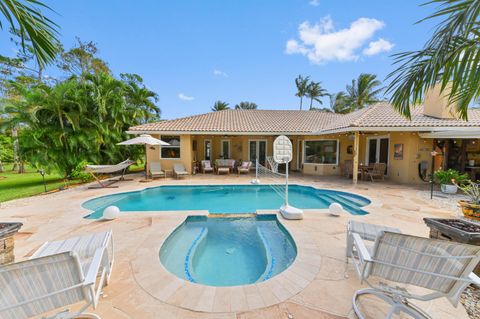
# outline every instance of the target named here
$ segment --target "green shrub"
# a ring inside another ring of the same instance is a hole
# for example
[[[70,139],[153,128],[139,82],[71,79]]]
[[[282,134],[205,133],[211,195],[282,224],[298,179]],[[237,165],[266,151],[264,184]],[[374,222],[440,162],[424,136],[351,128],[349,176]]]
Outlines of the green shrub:
[[[453,181],[457,184],[461,185],[468,181],[468,174],[460,174],[460,172],[456,170],[452,169],[449,169],[445,171],[443,170],[439,170],[434,173],[435,180],[440,184],[453,184]]]
[[[11,137],[4,134],[0,134],[0,161],[4,162],[5,163],[9,163],[13,162],[13,145]]]
[[[73,179],[79,179],[83,182],[88,182],[93,180],[93,176],[90,174],[84,171],[84,167],[88,164],[90,164],[86,161],[83,161],[79,163],[72,172],[70,176]]]

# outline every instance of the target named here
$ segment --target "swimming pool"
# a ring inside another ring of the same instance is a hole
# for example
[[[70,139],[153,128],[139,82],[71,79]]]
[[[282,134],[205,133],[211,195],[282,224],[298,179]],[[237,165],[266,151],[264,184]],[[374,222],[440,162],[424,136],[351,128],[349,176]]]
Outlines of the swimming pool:
[[[297,255],[295,244],[289,233],[278,221],[275,215],[261,215],[256,217],[242,218],[209,218],[205,216],[191,216],[170,235],[162,246],[159,253],[161,262],[168,271],[181,278],[191,282],[214,286],[231,286],[249,284],[270,279],[290,266]]]
[[[82,206],[94,212],[85,217],[96,219],[101,217],[104,208],[111,205],[117,206],[122,212],[137,211],[174,211],[197,210],[207,210],[212,214],[247,213],[254,213],[258,210],[277,209],[283,204],[283,199],[269,185],[209,185],[207,186],[159,186],[138,191],[115,194],[99,197],[85,202]],[[331,203],[338,202],[350,213],[356,215],[364,215],[368,213],[360,209],[371,202],[367,199],[361,196],[345,192],[331,190],[317,189],[309,186],[289,185],[289,203],[293,206],[303,209],[317,209],[328,208]]]

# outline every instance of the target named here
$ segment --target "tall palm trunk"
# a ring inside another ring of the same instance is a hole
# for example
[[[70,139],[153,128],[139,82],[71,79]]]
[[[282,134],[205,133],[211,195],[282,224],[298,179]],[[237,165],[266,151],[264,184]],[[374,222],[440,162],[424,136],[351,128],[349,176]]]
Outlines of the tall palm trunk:
[[[313,96],[310,101],[310,111],[312,109],[313,101]]]
[[[300,110],[302,110],[303,101],[303,97],[300,97]]]

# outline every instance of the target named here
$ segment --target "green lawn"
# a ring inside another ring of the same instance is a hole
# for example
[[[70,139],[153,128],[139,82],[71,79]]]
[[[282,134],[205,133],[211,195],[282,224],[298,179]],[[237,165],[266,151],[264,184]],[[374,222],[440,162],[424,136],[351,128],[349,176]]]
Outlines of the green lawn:
[[[11,165],[5,165],[5,171],[0,173],[0,202],[2,202],[14,199],[26,197],[43,193],[45,191],[41,175],[34,169],[30,167],[26,166],[26,173],[20,174],[11,171]],[[79,180],[70,180],[65,183],[60,174],[53,173],[49,175],[45,175],[45,180],[47,184],[47,191],[55,190],[68,185],[79,183]],[[143,170],[143,166],[131,165],[131,171],[139,171]]]
[[[42,193],[45,191],[43,183],[42,177],[36,170],[26,166],[26,172],[22,174],[11,171],[11,165],[6,165],[4,172],[0,173],[0,202],[18,198],[26,197]],[[45,180],[47,184],[47,191],[54,190],[66,185],[60,175],[55,173],[56,174],[45,175]],[[79,181],[68,181],[68,184],[75,183]]]

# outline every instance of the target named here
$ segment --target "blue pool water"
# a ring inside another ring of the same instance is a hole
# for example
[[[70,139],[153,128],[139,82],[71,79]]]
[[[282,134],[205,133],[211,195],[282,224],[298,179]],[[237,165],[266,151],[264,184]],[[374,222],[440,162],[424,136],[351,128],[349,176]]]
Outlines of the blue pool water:
[[[297,254],[295,244],[289,233],[278,221],[275,215],[262,215],[248,218],[208,218],[204,216],[191,216],[169,236],[160,249],[160,260],[167,270],[179,277],[188,281],[213,286],[231,286],[247,284],[264,281],[278,274],[291,265]]]
[[[210,214],[247,213],[254,213],[258,210],[267,209],[278,209],[283,203],[283,198],[276,193],[269,185],[209,185],[207,186],[163,186],[148,188],[144,190],[110,195],[96,198],[83,203],[83,207],[93,211],[87,218],[100,218],[105,207],[112,205],[119,207],[122,212],[135,211],[174,211],[197,210],[208,210]],[[370,203],[368,199],[351,193],[329,190],[317,189],[312,187],[296,185],[289,185],[289,204],[302,209],[317,209],[328,208],[331,203],[338,202],[350,213],[356,215],[368,214],[360,208]]]

